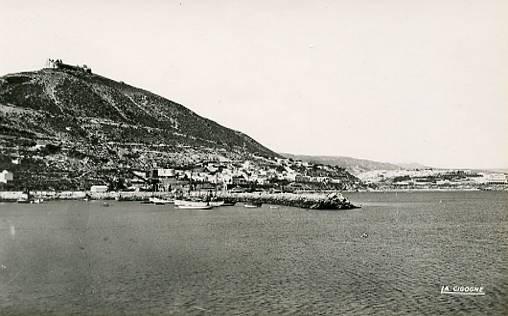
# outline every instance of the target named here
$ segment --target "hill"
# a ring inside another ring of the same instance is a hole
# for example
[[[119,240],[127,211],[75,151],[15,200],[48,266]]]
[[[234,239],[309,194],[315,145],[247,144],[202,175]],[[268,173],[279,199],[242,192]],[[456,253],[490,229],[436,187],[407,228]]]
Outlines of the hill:
[[[282,155],[288,158],[297,159],[308,162],[332,165],[344,168],[353,174],[358,175],[365,172],[375,170],[398,170],[403,169],[428,168],[421,165],[415,164],[396,164],[355,158],[339,156],[323,156],[301,155],[297,155],[282,153]]]
[[[202,161],[225,160],[252,156],[275,157],[280,156],[243,133],[225,127],[215,122],[200,116],[182,105],[136,87],[95,74],[82,68],[69,66],[48,68],[37,71],[11,74],[0,77],[0,171],[7,167],[16,171],[18,177],[26,177],[27,181],[36,181],[29,175],[35,171],[44,182],[54,180],[53,187],[65,181],[74,182],[78,179],[93,178],[113,170],[124,168],[145,170],[156,166],[177,165],[188,165]],[[22,157],[23,166],[11,164],[17,157]]]

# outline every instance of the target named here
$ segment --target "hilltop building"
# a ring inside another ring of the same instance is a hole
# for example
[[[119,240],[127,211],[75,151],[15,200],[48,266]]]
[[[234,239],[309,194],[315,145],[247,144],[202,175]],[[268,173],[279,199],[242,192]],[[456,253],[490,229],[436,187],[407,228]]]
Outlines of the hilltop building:
[[[47,68],[60,69],[76,70],[88,73],[92,73],[92,70],[86,65],[81,66],[77,65],[75,66],[68,64],[62,63],[64,62],[60,59],[53,59],[49,58],[46,64]]]

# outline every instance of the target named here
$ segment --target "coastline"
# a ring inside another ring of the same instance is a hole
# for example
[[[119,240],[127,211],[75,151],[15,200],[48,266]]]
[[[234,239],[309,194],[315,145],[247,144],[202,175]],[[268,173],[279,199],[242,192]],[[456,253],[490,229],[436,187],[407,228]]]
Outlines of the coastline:
[[[45,200],[79,200],[83,199],[87,196],[94,200],[112,200],[120,198],[127,201],[142,201],[151,197],[168,198],[174,195],[167,192],[156,192],[140,191],[136,192],[124,191],[96,192],[86,191],[36,191],[29,193],[36,198],[41,198]],[[311,192],[281,193],[267,193],[263,192],[245,193],[226,193],[218,192],[217,197],[221,198],[242,200],[251,197],[257,200],[257,197],[284,197],[292,199],[298,197],[310,199],[323,198],[330,194],[336,193],[338,191],[313,191]],[[394,189],[372,190],[345,190],[340,192],[345,194],[352,193],[402,193],[425,192],[508,192],[505,190],[483,190],[474,188],[468,189],[448,189]],[[26,197],[26,193],[22,191],[0,191],[0,202],[14,202],[21,198]],[[204,197],[206,192],[194,192],[190,196],[200,197]]]
[[[73,191],[62,191],[58,192],[52,191],[34,191],[36,192],[30,192],[31,197],[40,198],[47,200],[81,200],[88,196],[89,197],[94,200],[113,200],[121,197],[122,199],[134,201],[142,201],[151,197],[159,197],[161,198],[166,197],[170,194],[164,192],[117,192],[113,191],[109,192]],[[26,192],[20,191],[0,191],[0,201],[9,202],[14,202],[21,198],[26,197]]]
[[[309,209],[330,210],[340,210],[360,208],[362,206],[351,203],[349,199],[341,194],[356,193],[420,193],[443,192],[480,192],[485,191],[478,189],[396,189],[391,190],[366,190],[344,191],[340,193],[336,191],[322,192],[275,193],[262,192],[244,193],[216,192],[215,196],[219,199],[232,203],[243,203],[264,204],[286,206]],[[175,197],[172,193],[164,192],[140,192],[118,191],[102,192],[80,191],[63,191],[59,192],[51,191],[37,191],[35,192],[30,192],[31,198],[35,199],[52,200],[82,200],[86,197],[93,200],[145,201],[152,197],[157,197],[163,199],[171,199]],[[20,191],[0,191],[0,202],[16,202],[20,199],[27,199],[26,192]],[[196,191],[190,193],[187,197],[201,199],[209,197],[209,191]],[[496,190],[496,192],[508,192],[504,190]]]
[[[334,210],[360,208],[352,204],[348,199],[343,197],[341,193],[267,193],[263,192],[247,193],[229,193],[217,192],[216,197],[230,202],[259,203],[314,209],[327,209]],[[166,198],[171,198],[175,197],[171,193],[163,192],[103,192],[77,191],[64,191],[60,192],[39,191],[30,193],[33,198],[48,200],[83,200],[86,196],[93,200],[113,200],[117,199],[123,201],[144,201],[151,197]],[[21,191],[0,191],[0,202],[15,202],[19,199],[26,198],[26,193]],[[204,198],[208,196],[208,192],[192,192],[188,197],[195,198]]]

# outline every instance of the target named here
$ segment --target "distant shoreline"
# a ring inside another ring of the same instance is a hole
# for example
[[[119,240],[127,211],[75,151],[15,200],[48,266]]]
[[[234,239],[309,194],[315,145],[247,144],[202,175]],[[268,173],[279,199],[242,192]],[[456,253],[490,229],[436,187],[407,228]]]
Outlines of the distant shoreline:
[[[370,190],[362,190],[350,191],[347,193],[393,193],[416,192],[508,192],[505,190],[483,190],[476,188],[469,188],[467,189],[463,188],[459,189],[447,188],[438,189],[440,188],[435,188],[433,189],[392,189]]]

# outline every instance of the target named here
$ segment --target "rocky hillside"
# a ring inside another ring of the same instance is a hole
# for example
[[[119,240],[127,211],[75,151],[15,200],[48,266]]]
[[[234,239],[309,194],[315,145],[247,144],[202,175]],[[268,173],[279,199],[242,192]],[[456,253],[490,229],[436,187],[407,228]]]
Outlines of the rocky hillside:
[[[249,156],[277,157],[278,155],[243,133],[227,128],[200,116],[183,106],[147,91],[91,73],[77,69],[64,69],[48,68],[37,71],[10,74],[0,78],[0,168],[18,169],[18,176],[28,175],[30,170],[54,175],[43,179],[66,179],[70,181],[88,174],[97,174],[97,170],[112,170],[124,167],[132,169],[145,169],[157,166],[190,164],[203,160],[228,159]],[[9,164],[19,156],[26,168]]]
[[[44,69],[39,71],[14,74],[8,75],[0,78],[0,99],[2,117],[1,130],[2,135],[24,136],[35,139],[46,139],[88,142],[94,139],[114,142],[176,145],[181,144],[238,150],[269,156],[276,156],[276,154],[240,132],[229,129],[200,116],[183,106],[144,90],[140,89],[93,74],[78,71],[57,69]]]

